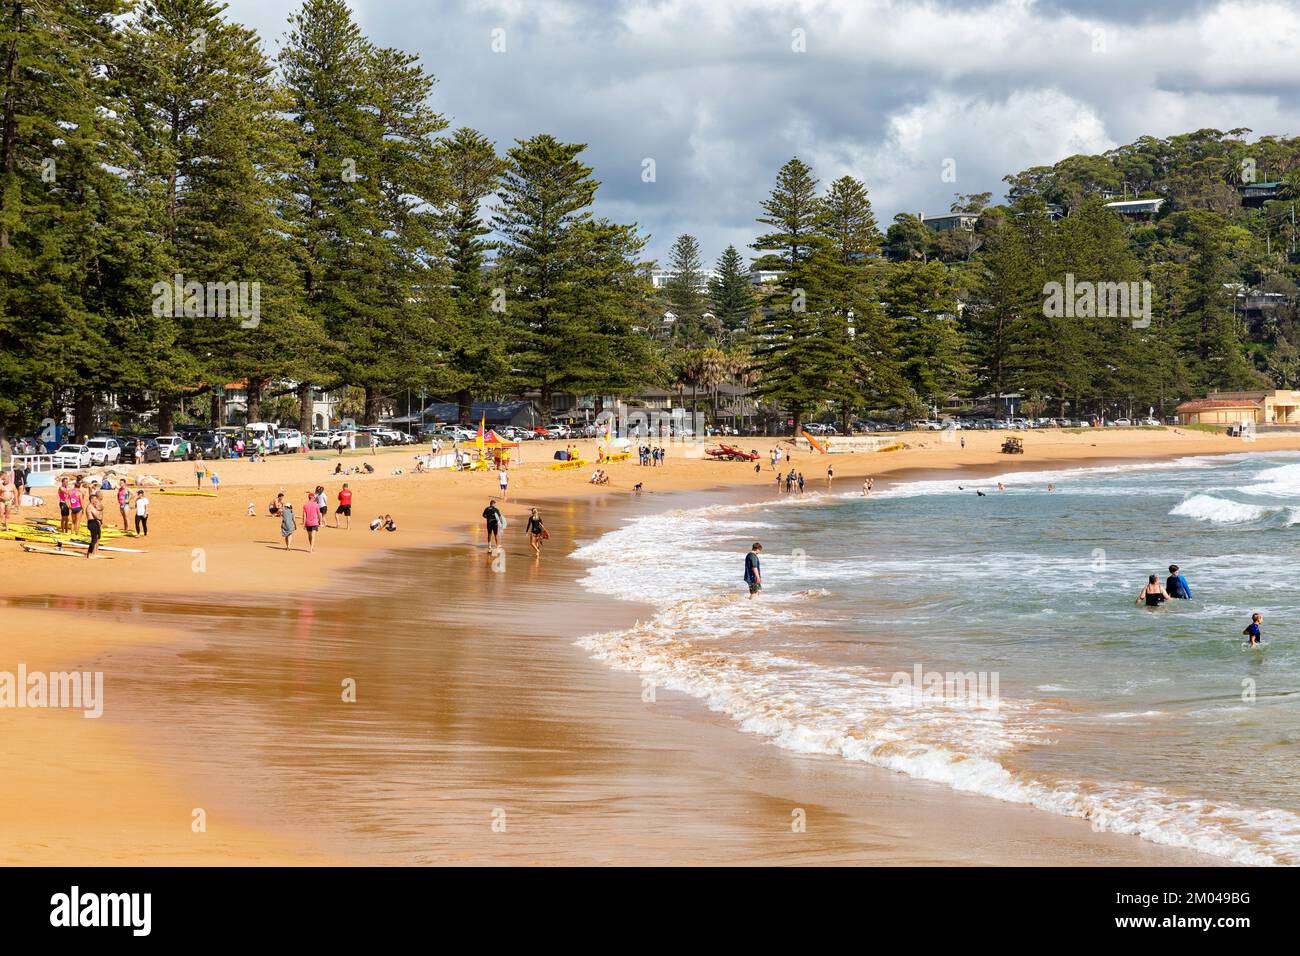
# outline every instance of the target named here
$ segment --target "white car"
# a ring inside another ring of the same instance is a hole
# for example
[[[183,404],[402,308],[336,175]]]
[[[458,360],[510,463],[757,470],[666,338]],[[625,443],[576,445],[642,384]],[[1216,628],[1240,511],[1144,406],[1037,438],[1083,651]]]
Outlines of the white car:
[[[68,444],[61,446],[54,454],[53,459],[55,469],[75,470],[89,467],[93,464],[92,451],[86,445],[76,444]]]
[[[89,450],[91,458],[91,464],[97,466],[104,466],[118,463],[122,453],[121,447],[117,440],[112,438],[92,438],[83,446]]]
[[[285,430],[280,433],[280,444],[277,450],[283,452],[300,452],[303,447],[303,443],[302,432],[295,430]]]
[[[160,456],[160,460],[166,461],[178,456],[178,450],[184,444],[185,440],[181,435],[167,435],[157,437],[157,442]]]

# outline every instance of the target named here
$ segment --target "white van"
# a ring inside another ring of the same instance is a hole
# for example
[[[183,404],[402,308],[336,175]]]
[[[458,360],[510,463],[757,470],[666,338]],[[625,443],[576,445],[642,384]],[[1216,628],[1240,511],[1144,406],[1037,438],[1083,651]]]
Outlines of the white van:
[[[272,423],[265,423],[257,422],[247,424],[245,428],[249,436],[249,443],[262,442],[268,454],[277,453],[283,449],[278,426]]]

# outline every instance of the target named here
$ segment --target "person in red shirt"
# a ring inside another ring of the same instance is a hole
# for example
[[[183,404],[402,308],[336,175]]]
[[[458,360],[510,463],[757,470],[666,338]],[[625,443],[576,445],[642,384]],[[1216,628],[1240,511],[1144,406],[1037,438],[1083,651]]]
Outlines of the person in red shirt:
[[[350,522],[352,499],[353,494],[346,482],[337,495],[338,503],[335,513],[335,521],[334,525],[337,529],[340,515],[346,518],[345,529],[350,528]]]
[[[303,525],[308,537],[309,547],[309,552],[314,552],[314,545],[316,534],[320,526],[320,509],[314,491],[308,491],[307,499],[303,507]]]

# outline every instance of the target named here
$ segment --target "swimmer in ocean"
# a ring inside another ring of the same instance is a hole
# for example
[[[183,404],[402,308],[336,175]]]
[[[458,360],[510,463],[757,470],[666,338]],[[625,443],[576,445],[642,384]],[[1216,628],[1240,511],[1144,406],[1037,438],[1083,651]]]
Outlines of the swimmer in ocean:
[[[1243,636],[1249,636],[1249,640],[1250,646],[1254,647],[1263,644],[1261,626],[1263,619],[1262,613],[1255,612],[1252,616],[1251,622],[1243,632]]]
[[[1160,584],[1157,574],[1150,574],[1148,582],[1140,592],[1135,602],[1140,605],[1144,603],[1149,608],[1156,608],[1168,600],[1169,596],[1164,586]]]

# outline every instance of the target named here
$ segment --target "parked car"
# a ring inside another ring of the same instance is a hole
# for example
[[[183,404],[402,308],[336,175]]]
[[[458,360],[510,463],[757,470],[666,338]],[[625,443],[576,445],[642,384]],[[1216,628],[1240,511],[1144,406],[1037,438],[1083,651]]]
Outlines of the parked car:
[[[159,450],[160,460],[164,461],[173,460],[184,456],[188,443],[181,435],[169,435],[159,436],[156,443]]]
[[[53,454],[54,468],[64,470],[74,470],[88,468],[92,466],[92,450],[85,445],[79,444],[64,444]]]
[[[117,439],[109,437],[95,437],[86,442],[84,447],[89,450],[92,466],[104,466],[118,463],[122,456],[122,449]]]
[[[223,458],[227,446],[224,436],[216,432],[209,431],[198,433],[189,440],[195,450],[196,455],[202,459],[215,460]]]

